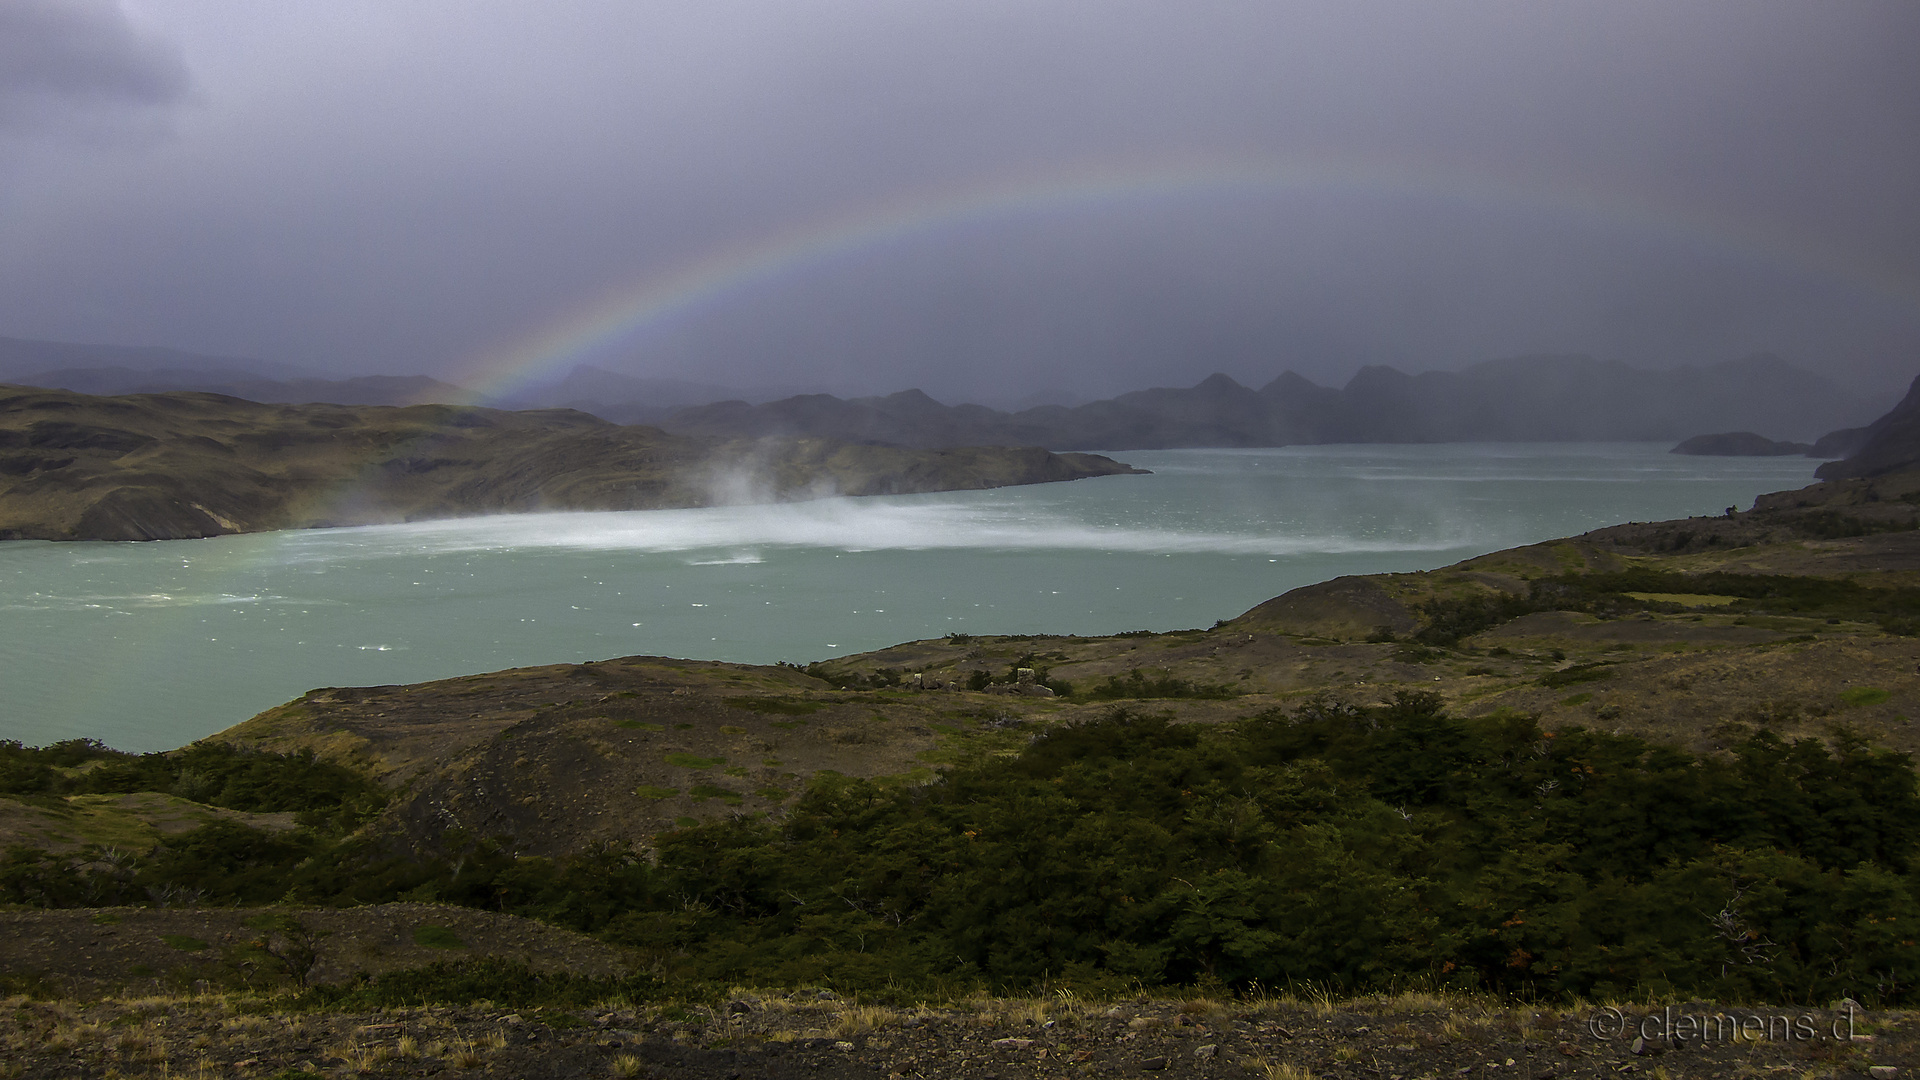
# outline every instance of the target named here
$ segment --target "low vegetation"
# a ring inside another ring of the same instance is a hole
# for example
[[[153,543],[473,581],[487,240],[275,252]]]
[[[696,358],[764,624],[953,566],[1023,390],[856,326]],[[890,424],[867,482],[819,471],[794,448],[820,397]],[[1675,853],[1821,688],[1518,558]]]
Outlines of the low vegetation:
[[[16,740],[0,741],[0,795],[35,796],[161,792],[209,806],[245,812],[297,812],[306,825],[346,832],[384,804],[387,795],[363,773],[334,762],[319,761],[310,749],[288,754],[237,748],[223,744],[199,743],[176,751],[138,755],[116,751],[93,739],[60,741],[44,748],[24,746]]]
[[[981,1028],[1085,1064],[1207,1075],[1212,1048],[1254,1075],[1334,1076],[1370,1061],[1412,1075],[1461,1073],[1487,1035],[1472,1002],[1571,1010],[1593,1000],[1912,1005],[1920,962],[1920,787],[1911,758],[1917,686],[1909,641],[1920,621],[1910,535],[1875,527],[1852,539],[1764,541],[1759,512],[1682,524],[1717,542],[1673,545],[1666,525],[1502,553],[1425,574],[1381,575],[1278,600],[1212,629],[1103,637],[954,635],[808,665],[765,668],[635,658],[474,676],[419,686],[318,691],[207,743],[164,754],[128,755],[82,739],[40,749],[0,743],[0,786],[20,842],[0,856],[0,905],[23,925],[48,926],[47,965],[0,973],[0,989],[46,999],[107,969],[57,963],[99,940],[144,950],[126,977],[207,995],[280,992],[245,1008],[286,1016],[423,1018],[383,1051],[364,1039],[322,1053],[289,1036],[278,1064],[320,1075],[445,1067],[519,1074],[562,1040],[612,1075],[650,1075],[701,1059],[716,1078],[741,1069],[733,1054],[804,1045],[813,1070],[858,1053],[905,1075],[1020,1075],[1013,1061],[979,1056]],[[1357,1023],[1322,1047],[1265,1032],[1276,987],[1321,1024],[1343,1015],[1334,1000],[1400,1001],[1393,1019]],[[1571,1074],[1621,1070],[1635,1055],[1549,1047]],[[566,938],[516,952],[491,920]],[[508,1053],[502,1009],[529,1017],[525,1057]],[[1546,1052],[1522,1019],[1500,1061]],[[579,946],[619,959],[590,971],[554,953]],[[1071,1041],[1112,1028],[1108,1059]]]
[[[981,757],[916,788],[822,776],[781,820],[736,818],[661,834],[651,857],[615,845],[566,860],[523,858],[476,838],[449,861],[396,858],[358,839],[305,830],[278,836],[216,822],[134,856],[63,859],[16,848],[0,868],[0,898],[13,904],[70,906],[136,902],[165,891],[218,903],[301,902],[338,905],[427,898],[529,915],[644,951],[658,971],[680,981],[766,980],[861,991],[982,985],[1009,993],[1048,983],[1112,993],[1136,986],[1318,984],[1349,994],[1417,982],[1554,999],[1692,994],[1735,1000],[1825,1000],[1848,993],[1877,1005],[1909,1002],[1920,957],[1909,928],[1920,923],[1920,802],[1911,761],[1838,730],[1832,746],[1755,731],[1712,758],[1630,737],[1577,729],[1544,732],[1526,715],[1454,718],[1430,695],[1404,691],[1383,707],[1360,707],[1322,699],[1216,726],[1181,725],[1127,711],[1042,733],[1013,758]]]
[[[1458,644],[1461,639],[1535,612],[1566,611],[1613,617],[1640,611],[1676,612],[1703,605],[1724,613],[1836,618],[1876,624],[1888,632],[1909,635],[1920,633],[1920,589],[1908,586],[1878,588],[1845,578],[1720,572],[1688,573],[1638,568],[1623,572],[1564,574],[1534,580],[1526,593],[1487,592],[1428,600],[1417,606],[1426,623],[1414,636],[1421,644],[1447,646]]]

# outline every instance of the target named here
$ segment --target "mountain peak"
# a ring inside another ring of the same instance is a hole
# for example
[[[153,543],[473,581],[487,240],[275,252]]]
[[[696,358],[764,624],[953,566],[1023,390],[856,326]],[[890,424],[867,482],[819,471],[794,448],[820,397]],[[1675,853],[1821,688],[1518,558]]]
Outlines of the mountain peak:
[[[1245,391],[1249,389],[1224,373],[1215,372],[1191,388],[1197,391],[1203,391],[1215,393],[1237,391]]]

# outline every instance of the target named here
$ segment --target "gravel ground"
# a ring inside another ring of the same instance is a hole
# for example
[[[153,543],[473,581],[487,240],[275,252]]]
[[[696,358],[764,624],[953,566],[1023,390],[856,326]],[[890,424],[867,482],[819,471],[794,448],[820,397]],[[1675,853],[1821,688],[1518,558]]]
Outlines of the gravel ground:
[[[1598,1077],[1642,1073],[1661,1080],[1701,1077],[1903,1076],[1920,1055],[1911,1014],[1854,1012],[1800,1009],[1685,1007],[1558,1011],[1413,995],[1339,1003],[1134,1000],[1085,1004],[1071,999],[978,999],[937,1007],[896,1009],[859,1005],[807,990],[790,996],[741,995],[725,1003],[550,1011],[465,1007],[328,1012],[277,1012],[275,999],[230,996],[127,998],[87,1002],[10,999],[0,1020],[1,1076],[28,1078],[111,1077],[454,1077],[539,1079],[568,1077],[835,1078],[1216,1077],[1438,1080],[1455,1077]],[[1707,1015],[1706,1037],[1671,1043],[1658,1037],[1669,1016],[1678,1035],[1698,1032],[1689,1016]]]

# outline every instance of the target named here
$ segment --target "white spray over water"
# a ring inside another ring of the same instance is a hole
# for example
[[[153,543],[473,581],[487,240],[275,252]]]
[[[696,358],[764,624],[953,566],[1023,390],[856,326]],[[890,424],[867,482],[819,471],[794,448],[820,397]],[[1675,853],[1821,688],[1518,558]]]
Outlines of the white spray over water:
[[[706,564],[760,561],[750,551],[767,547],[812,547],[847,551],[965,549],[1012,551],[1067,550],[1169,554],[1200,553],[1277,556],[1308,553],[1452,550],[1472,543],[1472,533],[1459,521],[1422,535],[1365,536],[1325,529],[1262,533],[1151,527],[1133,523],[1100,524],[1014,502],[935,502],[835,497],[800,503],[722,506],[698,509],[596,513],[546,513],[359,528],[352,546],[370,555],[389,549],[435,552],[559,549],[661,553],[721,550],[730,554],[698,562]]]

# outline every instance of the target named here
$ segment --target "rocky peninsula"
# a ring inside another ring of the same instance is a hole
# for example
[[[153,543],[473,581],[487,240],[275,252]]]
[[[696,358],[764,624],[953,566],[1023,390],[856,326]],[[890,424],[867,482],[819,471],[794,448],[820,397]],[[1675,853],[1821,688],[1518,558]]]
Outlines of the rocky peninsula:
[[[992,488],[1136,472],[1108,458],[1023,447],[916,449],[815,438],[702,437],[616,424],[570,409],[510,411],[458,406],[270,405],[216,394],[187,392],[100,397],[66,391],[0,386],[0,539],[151,540],[537,511],[654,509],[742,502]]]

